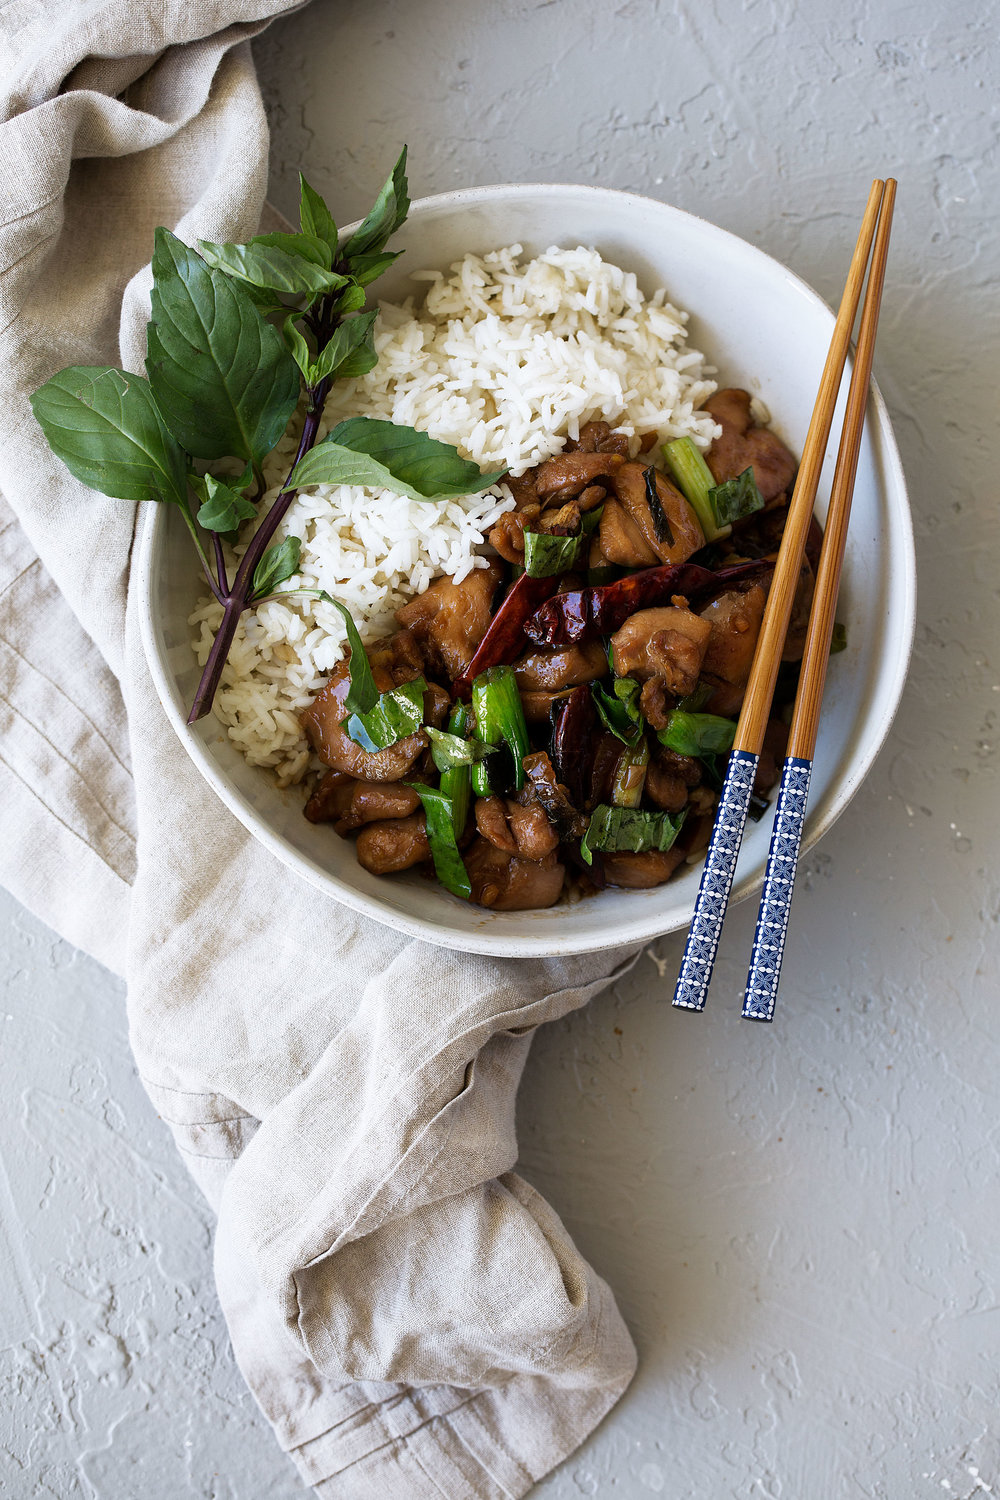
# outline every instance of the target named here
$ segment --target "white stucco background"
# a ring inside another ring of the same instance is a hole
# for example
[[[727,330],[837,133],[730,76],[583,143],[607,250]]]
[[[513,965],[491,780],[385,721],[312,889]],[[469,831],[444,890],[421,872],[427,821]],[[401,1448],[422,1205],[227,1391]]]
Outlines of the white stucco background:
[[[582,1450],[538,1487],[539,1499],[800,1500],[1000,1496],[1000,794],[1000,442],[997,431],[1000,212],[997,4],[793,0],[620,0],[319,0],[267,33],[255,47],[274,129],[272,197],[289,212],[299,165],[348,220],[360,212],[404,139],[410,143],[413,195],[498,180],[572,180],[638,190],[695,211],[763,246],[835,301],[870,178],[894,172],[901,183],[876,370],[892,410],[911,488],[920,568],[919,622],[911,677],[891,740],[858,798],[801,871],[777,1023],[755,1028],[737,1017],[754,912],[732,913],[708,1012],[697,1018],[668,1005],[681,942],[665,939],[614,992],[538,1035],[520,1097],[521,1171],[549,1197],[617,1294],[641,1352],[633,1388]],[[0,1492],[17,1500],[290,1500],[303,1492],[235,1372],[211,1283],[211,1220],[133,1074],[119,985],[4,899],[0,1013]]]

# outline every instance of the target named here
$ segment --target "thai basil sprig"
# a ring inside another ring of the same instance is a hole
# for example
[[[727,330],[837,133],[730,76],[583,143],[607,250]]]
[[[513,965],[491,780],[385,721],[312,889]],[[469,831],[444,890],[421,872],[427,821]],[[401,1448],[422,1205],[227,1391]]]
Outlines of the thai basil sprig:
[[[163,227],[155,232],[145,377],[111,367],[70,367],[55,375],[32,396],[33,411],[51,448],[80,482],[113,498],[174,503],[191,535],[210,588],[224,612],[188,717],[192,723],[209,711],[241,614],[296,575],[301,545],[295,537],[271,544],[300,484],[345,483],[383,486],[424,501],[481,492],[502,475],[484,475],[453,448],[406,427],[358,418],[342,423],[317,447],[325,399],[334,378],[359,378],[377,363],[372,334],[376,311],[363,311],[367,288],[397,257],[385,244],[405,220],[409,209],[405,149],[359,229],[343,241],[325,201],[302,177],[299,232],[255,236],[245,245],[200,241],[196,251]],[[264,461],[284,434],[304,392],[305,412],[298,448],[284,484],[254,533],[231,580],[222,545],[260,515]],[[244,465],[240,475],[212,473],[208,466],[235,459]]]

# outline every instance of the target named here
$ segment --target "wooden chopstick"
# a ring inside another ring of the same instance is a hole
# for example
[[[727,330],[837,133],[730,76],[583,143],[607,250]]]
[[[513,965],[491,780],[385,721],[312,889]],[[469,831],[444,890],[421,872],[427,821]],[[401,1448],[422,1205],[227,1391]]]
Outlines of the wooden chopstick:
[[[720,797],[673,1002],[676,1007],[693,1010],[704,1008],[743,835],[752,788],[799,576],[818,483],[885,186],[880,178],[872,184],[825,363],[788,512],[743,705]]]
[[[864,304],[819,564],[762,893],[742,1012],[745,1018],[764,1021],[773,1019],[795,874],[802,834],[854,487],[870,387],[871,374],[897,183],[889,178],[886,186]]]

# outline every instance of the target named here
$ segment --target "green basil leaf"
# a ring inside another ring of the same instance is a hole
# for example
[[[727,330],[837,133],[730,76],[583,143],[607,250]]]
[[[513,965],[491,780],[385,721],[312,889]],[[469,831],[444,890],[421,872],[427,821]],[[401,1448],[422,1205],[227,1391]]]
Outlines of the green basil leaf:
[[[80,482],[109,496],[132,501],[164,501],[186,505],[185,458],[181,448],[164,423],[148,382],[140,376],[111,367],[67,367],[47,381],[30,398],[32,409],[53,452]]]
[[[482,474],[477,464],[463,459],[452,445],[436,441],[411,427],[360,417],[347,419],[332,430],[326,439],[305,455],[290,476],[289,484],[296,487],[318,483],[339,483],[384,488],[417,500],[435,500],[481,492],[499,481],[505,470]]]
[[[591,682],[591,694],[600,719],[607,729],[629,747],[636,747],[644,731],[644,721],[639,706],[641,687],[638,681],[630,677],[614,678],[613,689],[610,693],[600,682]]]
[[[405,173],[407,150],[405,145],[391,173],[381,190],[374,205],[362,223],[341,248],[340,253],[345,258],[365,253],[373,253],[382,250],[387,240],[404,223],[409,210],[408,185]]]
[[[344,705],[346,712],[351,715],[367,712],[378,702],[379,694],[368,658],[353,618],[345,606],[338,601],[327,596],[327,601],[333,605],[341,615],[344,622],[351,653],[349,666],[350,686]]]
[[[325,270],[329,270],[331,258],[328,245],[322,236],[316,236],[308,232],[273,232],[253,237],[248,243],[248,247],[281,250],[290,255],[299,257]]]
[[[671,848],[685,820],[687,809],[673,815],[666,812],[654,813],[601,804],[594,809],[580,846],[581,855],[587,864],[592,864],[592,851],[615,852],[665,852]]]
[[[589,551],[589,538],[581,534],[573,536],[558,536],[524,530],[524,571],[531,577],[545,577],[554,576],[574,569],[582,562],[585,547]]]
[[[376,309],[341,322],[329,341],[309,367],[309,385],[316,385],[323,377],[357,378],[372,369],[378,361],[373,345],[373,326],[378,314]]]
[[[256,506],[237,488],[228,485],[209,474],[202,476],[189,476],[192,486],[203,502],[197,514],[197,520],[204,529],[226,535],[237,531],[241,522],[256,516]]]
[[[282,323],[282,334],[286,344],[308,384],[315,384],[310,378],[313,354],[300,329],[296,325],[296,320],[302,315],[296,310],[289,313]]]
[[[188,453],[207,460],[233,455],[258,463],[275,447],[297,405],[300,385],[298,370],[277,329],[266,322],[240,285],[205,263],[200,256],[163,228],[157,229],[153,259],[152,321],[148,328],[147,370],[157,406],[171,431]]]
[[[829,651],[831,655],[839,653],[846,649],[848,643],[847,636],[847,629],[845,624],[841,622],[835,622],[832,629]]]
[[[359,311],[364,308],[366,300],[364,289],[353,281],[350,285],[344,290],[338,298],[335,305],[336,311],[341,315],[345,315]]]
[[[659,741],[666,748],[679,754],[698,758],[705,753],[728,753],[732,746],[737,726],[735,721],[715,715],[687,712],[676,708],[669,716],[666,726],[658,732]]]
[[[752,466],[748,466],[742,473],[715,486],[709,490],[708,497],[719,527],[727,526],[762,509],[765,503],[756,483]]]
[[[252,583],[251,602],[258,602],[272,593],[275,589],[298,571],[301,548],[301,540],[292,535],[279,544],[268,549],[263,555],[254,572]]]
[[[199,240],[199,251],[206,262],[229,276],[261,288],[297,297],[307,294],[313,296],[336,291],[345,286],[350,278],[325,268],[323,242],[302,235],[268,235],[242,245],[229,243],[221,244]]]
[[[350,257],[347,262],[348,269],[360,287],[366,287],[380,277],[403,252],[383,252],[375,255],[355,255]]]
[[[371,754],[385,749],[420,729],[424,714],[424,696],[428,688],[423,676],[380,694],[375,704],[367,712],[351,714],[343,723],[343,727],[350,738]]]
[[[476,738],[466,739],[456,734],[439,730],[427,725],[425,731],[431,741],[431,751],[433,762],[437,770],[442,773],[464,766],[470,766],[480,762],[500,748],[496,745],[488,744]]]
[[[414,782],[406,783],[417,792],[425,812],[428,841],[437,878],[444,887],[456,896],[467,899],[471,896],[471,883],[458,848],[454,824],[453,800],[445,793]]]
[[[328,247],[329,253],[324,264],[331,266],[337,250],[338,236],[336,225],[329,209],[322,197],[311,186],[300,172],[300,223],[302,231],[322,241]]]

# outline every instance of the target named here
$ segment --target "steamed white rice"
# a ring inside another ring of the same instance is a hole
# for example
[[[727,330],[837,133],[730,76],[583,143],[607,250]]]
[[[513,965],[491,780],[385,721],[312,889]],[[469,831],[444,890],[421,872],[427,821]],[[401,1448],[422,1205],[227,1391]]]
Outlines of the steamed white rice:
[[[655,430],[660,443],[685,434],[706,449],[718,429],[701,406],[715,388],[703,356],[686,345],[687,314],[670,305],[663,290],[645,299],[633,275],[603,260],[593,249],[551,250],[525,263],[516,245],[481,257],[468,255],[448,274],[420,272],[413,279],[428,285],[421,305],[382,303],[375,333],[378,365],[361,380],[336,382],[327,401],[323,431],[349,416],[360,415],[406,423],[454,446],[485,468],[507,467],[515,476],[553,454],[589,420],[606,419],[633,438]],[[295,534],[302,542],[301,573],[282,587],[321,588],[346,604],[365,640],[392,632],[394,610],[443,572],[460,579],[481,562],[476,553],[496,518],[515,504],[503,483],[484,494],[442,503],[412,501],[383,490],[319,484],[300,494],[280,526],[276,540]],[[242,618],[215,702],[215,713],[251,764],[273,767],[282,785],[300,779],[309,767],[310,751],[297,719],[341,657],[345,633],[337,610],[305,596],[268,602]],[[301,414],[266,463],[267,503],[273,501],[294,455]],[[223,610],[207,597],[192,617],[198,661],[204,664]],[[246,547],[247,536],[230,559],[231,566]]]

